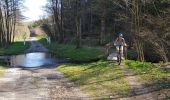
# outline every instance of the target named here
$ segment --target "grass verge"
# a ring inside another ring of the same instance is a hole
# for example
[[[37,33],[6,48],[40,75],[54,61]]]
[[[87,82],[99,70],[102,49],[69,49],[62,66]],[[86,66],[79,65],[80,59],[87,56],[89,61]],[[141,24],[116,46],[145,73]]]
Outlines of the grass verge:
[[[85,62],[89,62],[98,60],[104,57],[104,51],[100,50],[100,49],[88,47],[83,47],[78,49],[77,50],[75,45],[68,44],[64,44],[52,43],[49,45],[48,46],[45,39],[40,39],[39,41],[45,45],[46,45],[46,46],[52,54],[53,54],[60,58],[68,59],[73,62],[79,62],[77,63]]]
[[[37,38],[39,42],[46,46],[48,45],[46,37],[42,36],[38,36],[35,38]]]
[[[24,42],[16,42],[12,43],[8,48],[0,48],[0,56],[9,55],[15,55],[19,54],[24,53],[25,50],[28,49],[30,44],[28,43],[27,42],[25,46],[23,43]]]
[[[67,64],[59,66],[58,70],[63,73],[64,73],[66,77],[72,81],[83,91],[88,94],[90,94],[90,97],[99,98],[110,98],[111,95],[113,98],[122,97],[130,95],[131,91],[129,86],[127,82],[124,77],[124,75],[121,69],[112,62],[104,61],[98,61],[98,62],[82,64]]]
[[[157,64],[148,63],[144,62],[144,63],[136,61],[126,61],[126,63],[128,66],[128,68],[134,71],[139,75],[142,80],[145,80],[146,84],[153,86],[156,86],[158,90],[159,89],[166,89],[170,88],[170,69],[165,69],[167,68],[162,67]]]
[[[6,67],[3,67],[6,65],[2,63],[0,63],[0,77],[2,77],[5,73]]]

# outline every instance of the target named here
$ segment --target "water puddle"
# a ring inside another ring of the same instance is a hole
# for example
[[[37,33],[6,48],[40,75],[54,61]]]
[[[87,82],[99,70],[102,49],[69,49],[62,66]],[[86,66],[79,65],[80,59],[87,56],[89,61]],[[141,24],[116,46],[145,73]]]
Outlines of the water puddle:
[[[28,68],[41,67],[45,66],[45,67],[47,66],[54,65],[60,62],[59,61],[59,60],[53,58],[55,57],[51,57],[53,56],[47,53],[37,52],[39,53],[35,52],[37,53],[29,53],[21,55],[12,56],[10,59],[10,65],[16,67],[24,67]]]

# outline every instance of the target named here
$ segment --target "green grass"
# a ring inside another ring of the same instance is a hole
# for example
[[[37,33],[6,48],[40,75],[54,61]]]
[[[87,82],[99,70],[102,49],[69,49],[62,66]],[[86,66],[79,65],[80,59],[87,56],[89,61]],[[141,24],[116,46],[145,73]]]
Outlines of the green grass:
[[[170,88],[170,71],[169,69],[165,69],[157,64],[148,63],[144,62],[144,63],[136,61],[126,61],[126,63],[128,66],[128,68],[133,70],[139,75],[142,80],[145,80],[146,84],[153,85],[151,86],[156,86],[157,88],[162,89]]]
[[[6,70],[5,64],[0,63],[0,77],[1,77],[5,74],[5,70]]]
[[[0,48],[0,56],[9,55],[15,55],[19,54],[24,53],[25,50],[28,49],[30,44],[28,43],[26,43],[25,47],[23,43],[23,42],[16,42],[12,43],[8,48]]]
[[[36,39],[37,37],[38,41],[46,46],[48,45],[47,42],[47,38],[46,40],[45,36],[37,36]]]
[[[80,87],[81,90],[88,94],[90,94],[90,97],[103,98],[108,98],[111,96],[118,96],[123,97],[121,96],[126,96],[130,95],[131,91],[127,81],[125,81],[124,74],[121,69],[112,62],[104,61],[98,61],[98,62],[83,64],[67,64],[59,66],[58,70],[63,73],[64,73],[67,78],[76,83],[77,86]]]
[[[49,50],[51,53],[55,55],[59,58],[69,59],[70,61],[75,62],[86,62],[95,61],[100,59],[104,57],[104,51],[102,51],[102,50],[90,47],[83,47],[78,49],[77,50],[75,45],[67,44],[63,44],[53,43],[49,45],[48,46],[45,39],[40,39],[39,41],[45,45]]]

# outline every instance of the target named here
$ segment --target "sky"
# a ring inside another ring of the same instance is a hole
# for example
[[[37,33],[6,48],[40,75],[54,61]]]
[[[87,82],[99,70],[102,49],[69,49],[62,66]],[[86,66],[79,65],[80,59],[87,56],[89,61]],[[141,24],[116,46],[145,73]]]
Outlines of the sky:
[[[47,1],[48,0],[25,0],[24,5],[26,8],[23,13],[24,16],[29,18],[25,21],[32,21],[37,20],[41,17],[39,16],[42,16],[44,11],[42,10],[42,6],[46,6],[45,5]]]

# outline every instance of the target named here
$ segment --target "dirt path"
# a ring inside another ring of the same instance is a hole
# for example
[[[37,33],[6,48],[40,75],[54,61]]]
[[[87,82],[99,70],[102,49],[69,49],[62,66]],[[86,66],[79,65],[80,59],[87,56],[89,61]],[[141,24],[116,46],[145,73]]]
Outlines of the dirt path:
[[[32,38],[28,41],[31,41],[31,45],[29,49],[25,51],[26,53],[35,52],[48,52],[48,48],[47,50],[42,44],[37,41],[37,38],[33,38],[35,37]]]
[[[127,100],[157,100],[157,98],[154,98],[156,97],[152,95],[152,92],[150,92],[151,89],[147,87],[144,86],[144,82],[143,82],[140,80],[139,79],[138,75],[137,75],[133,72],[127,69],[126,69],[124,64],[121,64],[120,67],[123,71],[125,75],[126,81],[128,81],[128,82],[130,86],[133,91],[133,95],[132,97],[124,98],[120,98],[124,100],[124,99]],[[107,59],[110,60],[115,60],[117,59],[116,54],[117,53],[113,53],[109,55]]]
[[[82,100],[86,99],[86,95],[81,92],[74,84],[66,79],[63,74],[60,73],[56,68],[57,64],[56,66],[48,66],[48,68],[39,68],[35,69],[35,68],[30,69],[16,68],[9,68],[3,78],[0,78],[0,100],[63,100],[67,99],[72,100]],[[31,44],[31,48],[26,51],[27,53],[32,52],[47,52],[48,50],[41,45],[41,44],[37,42],[35,38],[33,38],[33,42]]]
[[[85,99],[85,95],[75,87],[73,83],[69,82],[61,73],[57,72],[55,68],[47,69],[48,68],[42,69],[30,69],[25,70],[18,68],[10,68],[5,76],[5,77],[0,79],[0,100],[50,100],[69,99],[73,100],[80,99]]]
[[[144,86],[144,81],[143,83],[140,79],[139,81],[139,76],[134,73],[135,72],[130,71],[125,68],[125,65],[121,65],[120,68],[123,70],[126,77],[126,79],[128,82],[130,86],[133,91],[133,95],[132,97],[124,98],[126,100],[156,100],[158,99],[154,96],[153,96],[150,88]]]

